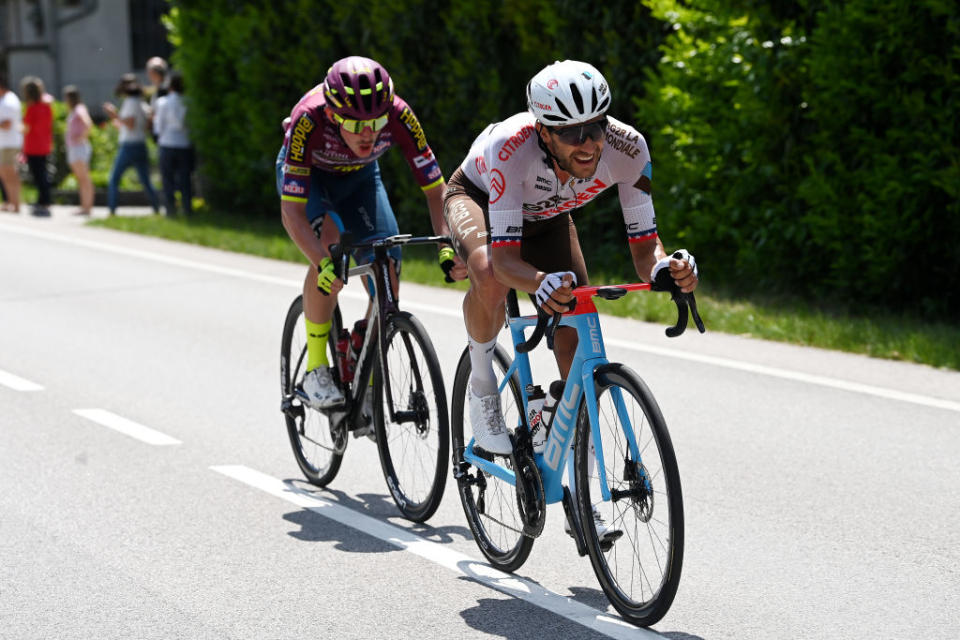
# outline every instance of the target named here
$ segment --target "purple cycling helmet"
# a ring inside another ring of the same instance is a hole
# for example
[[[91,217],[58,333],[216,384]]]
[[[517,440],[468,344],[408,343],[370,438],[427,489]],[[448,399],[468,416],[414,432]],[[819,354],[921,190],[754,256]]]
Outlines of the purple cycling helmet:
[[[393,95],[393,83],[385,68],[374,60],[359,56],[351,56],[336,61],[328,70],[324,83],[324,93],[327,99],[327,105],[340,116],[359,120],[376,118],[384,114],[392,103]]]

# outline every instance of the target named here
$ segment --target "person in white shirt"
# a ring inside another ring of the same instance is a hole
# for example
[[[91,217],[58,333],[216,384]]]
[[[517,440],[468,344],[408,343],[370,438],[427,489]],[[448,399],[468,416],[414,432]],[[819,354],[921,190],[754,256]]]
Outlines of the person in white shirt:
[[[117,88],[116,93],[124,96],[119,112],[112,103],[104,103],[103,108],[119,131],[117,155],[109,178],[108,195],[108,205],[111,215],[115,215],[120,181],[124,172],[132,166],[136,169],[139,178],[155,213],[159,213],[159,205],[157,196],[150,182],[146,137],[149,124],[147,109],[141,98],[142,89],[134,74],[124,74]]]
[[[181,196],[181,205],[185,214],[190,215],[192,211],[192,199],[191,176],[194,165],[194,153],[186,123],[186,106],[183,99],[184,88],[182,75],[175,70],[169,77],[168,93],[157,101],[154,117],[154,127],[159,148],[159,159],[167,216],[174,216],[177,211],[175,195],[178,190]]]
[[[0,210],[11,212],[19,212],[21,184],[17,167],[18,157],[21,151],[23,142],[22,127],[22,114],[21,103],[15,92],[10,90],[5,76],[0,72],[0,178],[7,200],[0,206]]]

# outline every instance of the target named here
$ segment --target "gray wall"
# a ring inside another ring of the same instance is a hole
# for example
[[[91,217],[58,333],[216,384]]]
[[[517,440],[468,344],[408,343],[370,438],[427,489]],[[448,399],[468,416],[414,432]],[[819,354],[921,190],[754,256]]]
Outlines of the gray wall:
[[[142,69],[132,69],[132,54],[127,0],[96,0],[87,4],[95,9],[88,15],[84,15],[84,9],[68,9],[58,6],[55,0],[39,0],[44,9],[45,31],[39,36],[26,15],[31,5],[23,0],[8,0],[0,5],[0,10],[4,10],[7,36],[8,57],[9,80],[16,87],[25,75],[36,75],[43,79],[50,93],[61,100],[63,85],[75,84],[91,111],[98,111],[104,101],[116,101],[113,91],[122,73],[134,71],[145,82],[145,76]],[[46,46],[47,50],[36,50],[36,46]],[[60,23],[60,28],[55,28],[55,21]]]

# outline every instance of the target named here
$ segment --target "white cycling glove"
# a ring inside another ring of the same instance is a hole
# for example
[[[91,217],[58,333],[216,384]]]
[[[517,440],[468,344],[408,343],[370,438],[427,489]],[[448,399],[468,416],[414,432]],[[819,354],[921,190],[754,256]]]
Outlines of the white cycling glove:
[[[576,275],[571,271],[565,271],[563,272],[556,272],[547,274],[541,282],[540,285],[535,293],[535,297],[538,305],[542,307],[545,302],[549,299],[554,291],[563,286],[563,279],[568,273],[572,278],[572,285],[574,288],[577,284]]]
[[[672,259],[685,260],[689,263],[693,270],[694,275],[699,275],[698,270],[694,256],[684,249],[678,249],[668,256],[661,259],[656,263],[651,272],[651,282],[655,282],[658,272],[664,268],[669,268],[669,264]]]

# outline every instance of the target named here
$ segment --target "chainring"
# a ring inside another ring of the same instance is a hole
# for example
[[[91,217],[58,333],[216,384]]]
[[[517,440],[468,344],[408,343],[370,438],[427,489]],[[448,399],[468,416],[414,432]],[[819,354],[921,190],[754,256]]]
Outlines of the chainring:
[[[524,454],[514,456],[514,468],[516,476],[516,488],[517,504],[523,525],[523,534],[532,538],[536,538],[543,532],[546,516],[546,506],[544,489],[541,474],[532,457]]]

